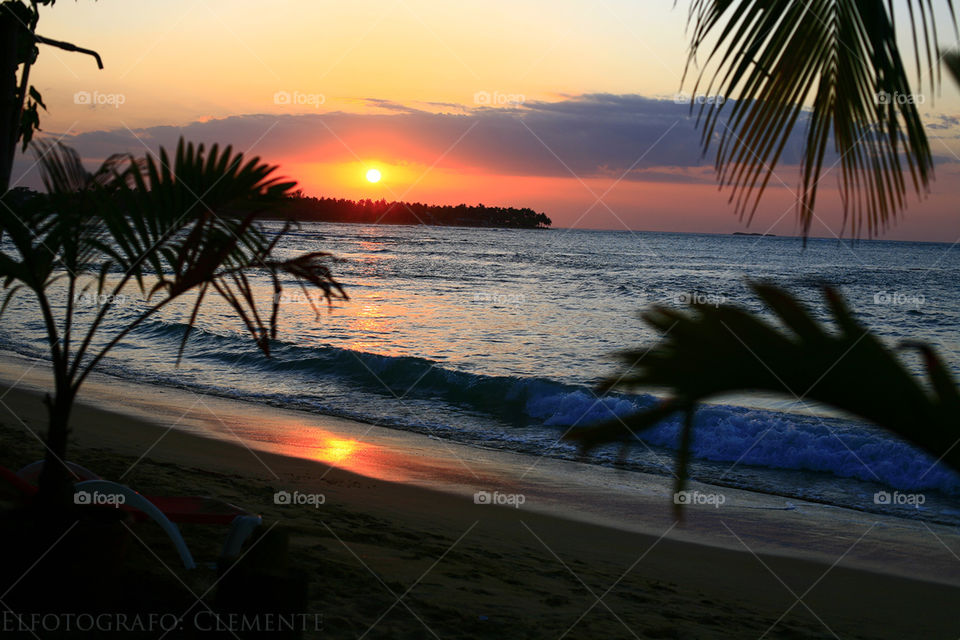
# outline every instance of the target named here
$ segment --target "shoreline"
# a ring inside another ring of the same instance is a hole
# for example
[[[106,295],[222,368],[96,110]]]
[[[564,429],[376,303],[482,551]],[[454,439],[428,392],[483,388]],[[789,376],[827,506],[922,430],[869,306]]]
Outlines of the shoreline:
[[[262,459],[263,453],[322,466],[321,478],[334,471],[351,473],[371,481],[395,483],[471,499],[477,491],[525,495],[525,510],[652,536],[674,521],[673,481],[670,477],[502,450],[482,448],[420,434],[346,419],[155,385],[126,382],[112,376],[94,375],[86,384],[78,401],[82,405],[100,407],[161,429],[146,454],[159,454],[174,462],[181,461],[177,453],[160,445],[174,434],[186,436],[183,445],[211,441],[242,449],[266,477],[278,477]],[[859,568],[960,586],[960,573],[903,561],[902,559],[945,550],[937,538],[956,537],[953,527],[727,486],[691,482],[688,489],[704,495],[724,495],[724,504],[691,505],[685,508],[683,528],[674,533],[681,540],[721,548],[743,551],[743,545],[720,524],[737,522],[747,531],[739,535],[752,549],[823,562],[845,550],[842,545],[811,542],[828,533],[840,534],[852,527],[882,526],[890,558],[879,549],[863,556],[852,551],[846,559]],[[0,355],[0,384],[40,392],[44,387],[45,363],[5,352]],[[87,423],[73,435],[81,446],[109,444],[129,449],[131,439]]]
[[[73,419],[71,454],[93,456],[97,467],[114,466],[112,478],[139,488],[142,483],[167,482],[166,491],[218,495],[291,527],[300,543],[325,547],[323,562],[338,548],[345,566],[363,572],[354,555],[369,563],[384,562],[374,573],[400,572],[408,585],[453,544],[464,546],[439,566],[501,567],[462,583],[457,569],[432,575],[419,590],[462,607],[480,601],[517,608],[511,598],[530,597],[514,615],[562,630],[610,586],[636,579],[647,603],[632,602],[624,587],[617,613],[645,628],[644,617],[668,609],[698,637],[715,626],[716,637],[728,637],[734,619],[722,612],[744,611],[758,624],[737,627],[736,636],[757,637],[785,611],[791,612],[778,624],[794,630],[798,637],[822,637],[827,627],[846,636],[897,637],[922,631],[929,637],[956,637],[958,629],[952,606],[960,595],[960,566],[947,545],[956,546],[957,535],[946,527],[917,528],[915,523],[801,502],[789,511],[763,494],[735,491],[721,508],[687,508],[682,526],[673,520],[668,479],[543,459],[533,468],[518,467],[517,454],[471,451],[472,457],[449,443],[360,423],[159,388],[97,378],[86,387]],[[4,358],[0,367],[7,434],[42,431],[45,415],[37,387],[46,376],[41,364]],[[550,580],[567,580],[580,599],[567,616],[559,611],[553,581],[530,596],[530,585],[546,571]],[[316,509],[277,506],[270,500],[276,490],[323,493],[326,504]],[[520,508],[475,503],[470,494],[477,489],[526,495]],[[265,427],[280,429],[273,443],[248,439]],[[356,518],[377,522],[369,534],[358,535]],[[624,630],[604,609],[614,635]],[[578,575],[594,571],[603,577],[582,582]],[[443,541],[420,548],[430,535]],[[521,595],[506,595],[519,582]],[[796,602],[798,595],[815,615]]]
[[[552,468],[562,476],[565,465],[602,466],[625,477],[629,476],[659,478],[664,481],[672,476],[673,452],[667,449],[650,449],[653,459],[645,464],[612,464],[597,457],[578,458],[572,455],[555,455],[552,449],[559,440],[550,443],[542,456],[536,447],[507,440],[500,441],[498,446],[481,443],[445,429],[438,437],[435,426],[380,424],[371,416],[317,412],[299,404],[286,405],[277,400],[231,395],[227,389],[213,385],[178,385],[145,379],[126,381],[117,370],[94,375],[94,389],[125,384],[135,394],[144,395],[140,403],[151,409],[162,409],[167,397],[159,394],[171,393],[190,400],[201,395],[213,402],[241,403],[249,408],[248,412],[263,416],[270,422],[273,430],[286,431],[297,415],[322,426],[325,421],[337,425],[345,436],[372,431],[393,445],[398,440],[428,443],[444,442],[440,450],[470,452],[465,455],[452,454],[456,460],[479,455],[524,460],[543,457],[554,461]],[[899,520],[956,527],[958,511],[954,509],[949,495],[936,493],[924,512],[902,511],[897,507],[872,509],[869,504],[873,493],[887,488],[883,485],[872,486],[862,477],[833,477],[836,484],[844,486],[844,493],[833,498],[790,487],[803,487],[807,480],[802,469],[758,467],[759,472],[795,476],[765,482],[726,480],[726,474],[719,471],[700,470],[702,484],[724,491],[768,496],[774,500],[791,501],[862,512],[869,517],[887,517]],[[730,396],[701,404],[704,409],[759,411],[781,416],[857,422],[855,418],[828,407],[797,407],[777,396],[758,394],[753,396]],[[192,430],[201,435],[224,437],[223,429],[200,420],[184,420],[178,427]],[[244,434],[253,446],[298,457],[300,453],[294,449],[282,451],[270,437],[265,441],[255,429]],[[3,360],[33,362],[37,356],[13,350],[8,345],[0,348],[0,371],[4,367]],[[151,415],[132,406],[123,408],[140,416]],[[727,463],[700,459],[700,463],[714,464],[726,469]],[[103,401],[110,401],[109,392],[100,391],[99,396]],[[291,419],[284,422],[275,420],[276,415],[286,415]],[[408,478],[396,477],[400,482]],[[667,499],[672,499],[672,489]]]

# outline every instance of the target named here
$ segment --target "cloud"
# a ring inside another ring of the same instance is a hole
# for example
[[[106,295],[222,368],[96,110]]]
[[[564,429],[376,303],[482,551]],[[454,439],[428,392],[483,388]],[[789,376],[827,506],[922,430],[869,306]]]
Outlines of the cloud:
[[[706,183],[712,181],[713,148],[707,156],[702,152],[701,135],[688,103],[633,95],[589,94],[552,102],[528,101],[505,109],[434,104],[431,111],[372,97],[364,100],[371,113],[329,112],[297,115],[253,114],[194,122],[184,127],[160,126],[134,130],[97,131],[64,137],[64,142],[77,148],[83,157],[95,162],[117,152],[131,152],[140,155],[161,145],[172,148],[180,136],[195,142],[230,144],[275,163],[350,162],[372,158],[386,162],[407,163],[498,175],[590,178],[612,176],[631,181]],[[796,175],[786,167],[798,164],[803,145],[804,114],[779,161],[784,175]],[[930,125],[936,129],[954,124],[957,119],[944,117]],[[31,163],[21,157],[18,167],[24,170]]]
[[[364,101],[367,106],[384,110],[407,114],[412,114],[425,113],[423,111],[401,103],[391,100],[375,98],[365,98]]]
[[[364,101],[374,111],[367,113],[331,112],[318,114],[286,115],[253,114],[194,122],[184,127],[160,126],[134,130],[95,131],[62,138],[64,142],[77,148],[83,157],[96,161],[116,152],[143,153],[160,145],[172,147],[181,135],[192,141],[231,143],[238,149],[249,149],[271,161],[348,161],[371,156],[387,161],[433,164],[502,175],[569,176],[587,177],[632,172],[641,180],[643,171],[657,167],[691,168],[704,166],[698,136],[686,105],[640,96],[599,94],[575,97],[556,102],[529,102],[511,109],[467,108],[457,105],[430,105],[432,112],[385,100],[369,98]]]
[[[951,115],[941,114],[931,115],[927,114],[925,121],[927,129],[940,130],[946,130],[951,129],[960,125],[960,118]]]

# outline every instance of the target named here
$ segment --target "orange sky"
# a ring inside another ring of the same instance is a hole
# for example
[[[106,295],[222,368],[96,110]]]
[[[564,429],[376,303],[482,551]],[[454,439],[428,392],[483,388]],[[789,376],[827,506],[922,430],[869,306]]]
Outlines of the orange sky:
[[[439,203],[477,203],[533,207],[550,215],[557,226],[722,232],[744,229],[712,182],[709,166],[691,141],[692,123],[660,113],[679,89],[685,58],[686,4],[610,0],[598,3],[532,0],[523,3],[414,1],[333,3],[289,0],[265,4],[233,0],[171,0],[161,3],[78,0],[43,10],[38,33],[99,50],[107,67],[100,72],[90,58],[44,47],[32,77],[50,109],[42,118],[45,131],[77,145],[92,162],[123,143],[138,154],[179,132],[236,144],[278,164],[311,195],[400,198]],[[931,124],[932,146],[940,161],[934,192],[925,201],[912,203],[904,220],[886,237],[951,241],[960,237],[958,166],[960,162],[960,91],[947,79],[939,96],[930,95],[922,110]],[[751,231],[795,232],[792,207],[795,178],[783,178],[787,185],[772,188]],[[818,212],[824,220],[813,233],[830,236],[843,230],[837,201],[827,196]],[[643,96],[660,103],[585,104],[582,95]],[[504,132],[507,121],[487,118],[492,110],[515,115],[523,127]],[[384,179],[374,186],[362,178],[369,167],[380,168]],[[34,184],[28,159],[20,159],[22,184]],[[777,173],[795,175],[789,166]]]

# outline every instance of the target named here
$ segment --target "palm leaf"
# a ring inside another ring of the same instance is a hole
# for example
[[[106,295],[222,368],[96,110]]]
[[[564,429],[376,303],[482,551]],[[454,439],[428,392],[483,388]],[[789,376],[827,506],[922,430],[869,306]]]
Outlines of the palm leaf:
[[[234,311],[260,349],[269,356],[270,340],[276,336],[279,311],[277,295],[265,306],[247,274],[264,273],[278,291],[284,279],[316,289],[327,301],[348,296],[330,271],[331,254],[316,252],[279,260],[274,254],[279,241],[291,231],[291,224],[269,233],[256,222],[259,214],[283,199],[295,184],[275,176],[276,167],[234,152],[231,147],[194,145],[181,139],[172,157],[164,148],[155,156],[137,159],[125,154],[111,157],[94,173],[87,172],[77,152],[61,144],[37,143],[36,150],[47,193],[28,206],[0,211],[0,228],[9,235],[22,260],[9,259],[0,263],[0,277],[7,277],[6,287],[19,280],[42,295],[55,278],[64,277],[82,292],[95,285],[98,293],[106,291],[108,275],[116,275],[110,293],[118,295],[129,282],[136,285],[149,303],[143,314],[109,340],[96,354],[87,356],[93,337],[111,308],[113,296],[108,296],[73,355],[69,373],[77,388],[105,354],[142,321],[185,293],[196,291],[180,352],[209,292],[218,293]],[[71,309],[68,305],[66,327],[71,328]]]
[[[698,54],[705,52],[704,65],[694,83],[694,107],[698,93],[723,95],[727,100],[702,101],[697,116],[705,152],[716,145],[715,165],[721,188],[730,188],[730,199],[741,219],[752,220],[767,185],[780,182],[776,172],[796,126],[803,121],[806,127],[797,198],[797,216],[806,237],[813,221],[819,183],[836,164],[845,222],[853,235],[876,235],[888,226],[905,207],[908,190],[924,196],[933,177],[933,158],[895,37],[893,3],[880,0],[692,0],[689,17],[692,33],[687,73],[696,62]],[[938,39],[931,0],[907,0],[919,77],[927,70],[933,88],[939,81],[935,55]],[[945,0],[952,16],[952,0]]]
[[[942,59],[948,70],[956,83],[960,85],[960,50],[951,50],[942,53]]]
[[[679,411],[693,411],[698,403],[727,393],[766,392],[827,405],[874,423],[922,449],[953,468],[960,470],[960,393],[935,351],[926,344],[909,343],[903,346],[920,350],[924,357],[929,380],[925,382],[910,374],[891,350],[854,318],[840,295],[829,287],[825,292],[836,329],[832,330],[816,321],[796,298],[773,285],[753,284],[754,291],[774,315],[780,326],[733,305],[715,306],[695,304],[685,311],[656,306],[642,314],[643,319],[666,337],[649,349],[624,350],[618,357],[625,366],[619,375],[606,381],[602,389],[659,388],[669,390],[669,398],[650,410],[572,431],[568,436],[588,450],[609,442],[628,442],[637,438],[640,433]],[[689,439],[679,452],[680,483],[685,479]]]

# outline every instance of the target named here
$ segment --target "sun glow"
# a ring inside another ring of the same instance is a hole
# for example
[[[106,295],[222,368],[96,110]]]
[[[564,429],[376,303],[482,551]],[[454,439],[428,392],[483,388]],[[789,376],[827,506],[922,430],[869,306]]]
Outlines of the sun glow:
[[[348,461],[357,450],[360,443],[356,440],[334,437],[330,437],[320,441],[315,451],[315,457],[320,460],[330,463],[342,463]]]
[[[351,199],[362,199],[370,197],[383,197],[389,200],[425,201],[435,201],[440,204],[456,204],[460,202],[484,201],[489,194],[489,184],[484,182],[479,191],[471,191],[465,194],[466,184],[473,185],[477,179],[474,175],[459,169],[455,170],[411,162],[392,162],[373,157],[362,162],[340,159],[330,162],[288,162],[283,165],[285,175],[296,176],[300,179],[299,183],[306,193],[316,195],[323,193]],[[380,180],[375,183],[369,181],[366,174],[374,167],[380,174]]]
[[[381,177],[381,172],[377,169],[373,168],[366,171],[366,179],[371,183],[376,183],[380,181]]]

